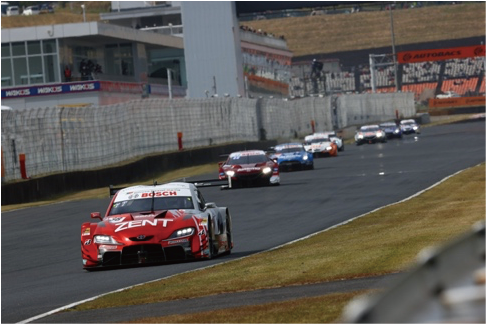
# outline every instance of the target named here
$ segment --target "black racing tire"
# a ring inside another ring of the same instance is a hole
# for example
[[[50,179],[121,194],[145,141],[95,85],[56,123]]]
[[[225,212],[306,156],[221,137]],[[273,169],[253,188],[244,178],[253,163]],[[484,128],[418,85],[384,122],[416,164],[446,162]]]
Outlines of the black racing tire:
[[[210,218],[208,218],[208,231],[207,235],[208,245],[209,251],[207,259],[211,259],[214,258],[215,254],[214,247],[214,243],[212,237],[213,231],[212,226],[212,222]]]
[[[231,230],[231,224],[230,220],[229,215],[227,215],[226,222],[226,230],[227,240],[229,247],[229,248],[226,252],[227,255],[231,254],[231,252],[233,244]]]

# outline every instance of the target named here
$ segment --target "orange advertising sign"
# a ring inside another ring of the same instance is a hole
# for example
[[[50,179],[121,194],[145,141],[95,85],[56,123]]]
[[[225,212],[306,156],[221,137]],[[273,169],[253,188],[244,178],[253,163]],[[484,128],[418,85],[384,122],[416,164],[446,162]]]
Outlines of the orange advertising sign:
[[[429,108],[449,108],[453,107],[476,106],[484,106],[486,102],[484,97],[454,97],[456,98],[434,99],[429,99]]]
[[[481,56],[485,56],[485,45],[477,45],[475,46],[459,47],[443,49],[437,49],[414,51],[409,51],[401,52],[397,53],[397,59],[400,64],[421,62],[428,61],[435,61],[451,59],[472,57]]]

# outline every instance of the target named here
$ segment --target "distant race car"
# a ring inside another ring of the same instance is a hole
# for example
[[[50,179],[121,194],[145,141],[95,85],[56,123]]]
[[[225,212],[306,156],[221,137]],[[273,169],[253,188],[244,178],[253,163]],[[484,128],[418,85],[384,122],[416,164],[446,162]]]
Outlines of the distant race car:
[[[324,135],[319,133],[315,134],[309,135],[305,137],[304,147],[306,151],[312,153],[314,157],[331,156],[337,156],[338,147],[335,143],[330,140],[328,135]]]
[[[277,162],[273,160],[262,150],[249,150],[247,151],[243,151],[231,153],[226,161],[219,163],[219,179],[224,180],[228,180],[230,188],[245,186],[264,185],[279,185],[280,183],[279,167]]]
[[[198,188],[193,183],[177,182],[151,186],[145,185],[134,186],[121,189],[110,189],[110,193],[114,195],[104,216],[97,212],[91,213],[91,218],[100,220],[94,223],[86,222],[81,225],[81,247],[83,266],[86,270],[108,267],[137,265],[199,259],[209,259],[223,253],[229,254],[233,246],[230,211],[225,207],[217,207],[215,203],[207,203]]]
[[[365,143],[369,143],[369,144],[378,142],[383,143],[387,142],[387,137],[384,131],[377,125],[367,125],[363,126],[356,132],[355,137],[355,141],[356,145],[360,145]]]
[[[392,122],[387,122],[385,123],[381,123],[379,126],[385,133],[388,139],[397,138],[402,138],[402,133],[401,129],[396,123]]]
[[[402,120],[400,123],[400,127],[403,134],[420,134],[420,127],[414,119],[409,119],[405,120]]]
[[[314,169],[313,157],[312,153],[307,152],[304,147],[301,143],[287,143],[285,144],[279,144],[273,148],[274,152],[270,157],[272,159],[276,159],[279,166],[280,171],[286,170],[303,169]]]
[[[338,151],[344,151],[344,144],[342,138],[338,136],[337,135],[335,131],[328,131],[326,132],[318,133],[314,133],[314,135],[317,135],[328,136],[328,137],[332,143],[333,142],[337,145],[338,149]]]

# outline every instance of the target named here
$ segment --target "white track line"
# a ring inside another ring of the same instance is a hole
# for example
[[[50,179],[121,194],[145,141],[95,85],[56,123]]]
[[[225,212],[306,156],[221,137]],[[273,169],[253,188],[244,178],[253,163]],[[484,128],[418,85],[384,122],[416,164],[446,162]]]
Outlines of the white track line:
[[[448,176],[436,183],[423,190],[420,191],[400,201],[377,208],[371,211],[330,227],[323,230],[273,248],[246,256],[235,260],[231,260],[216,264],[220,265],[238,260],[277,249],[281,247],[301,241],[319,234],[349,223],[355,220],[390,206],[396,205],[414,198],[431,189],[441,184],[451,178],[463,172],[464,171],[480,165],[483,163],[477,165],[457,172]],[[142,285],[166,279],[179,275],[209,268],[216,266],[216,265],[209,266],[187,271],[162,278],[134,285],[103,294],[87,299],[76,302],[53,310],[30,318],[17,323],[28,323],[59,312],[93,300],[112,293],[120,292]]]

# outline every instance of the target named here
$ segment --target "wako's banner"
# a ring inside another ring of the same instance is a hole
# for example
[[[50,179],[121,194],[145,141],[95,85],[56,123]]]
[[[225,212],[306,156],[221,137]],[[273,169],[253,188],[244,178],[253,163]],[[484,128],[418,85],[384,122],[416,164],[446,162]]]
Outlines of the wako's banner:
[[[92,81],[90,82],[85,82],[64,84],[35,86],[30,87],[14,88],[6,90],[1,90],[1,99],[24,97],[42,95],[62,94],[69,93],[74,93],[92,91],[100,91],[100,81]]]
[[[413,51],[399,52],[397,55],[398,61],[400,64],[421,62],[428,61],[435,61],[453,59],[481,56],[485,56],[485,45],[477,45],[475,46],[459,47],[443,49],[422,50],[418,51]]]

